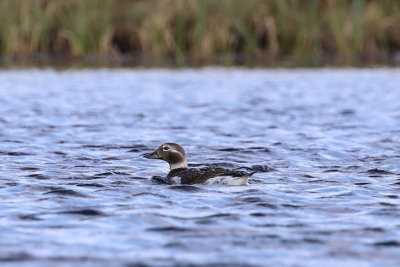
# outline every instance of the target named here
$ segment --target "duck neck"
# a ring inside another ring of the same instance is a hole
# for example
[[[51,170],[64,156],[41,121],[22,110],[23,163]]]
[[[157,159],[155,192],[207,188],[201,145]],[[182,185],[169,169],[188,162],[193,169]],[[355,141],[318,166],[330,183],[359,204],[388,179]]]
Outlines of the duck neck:
[[[188,168],[187,162],[186,159],[183,160],[177,163],[170,163],[170,170],[172,170],[180,168]]]

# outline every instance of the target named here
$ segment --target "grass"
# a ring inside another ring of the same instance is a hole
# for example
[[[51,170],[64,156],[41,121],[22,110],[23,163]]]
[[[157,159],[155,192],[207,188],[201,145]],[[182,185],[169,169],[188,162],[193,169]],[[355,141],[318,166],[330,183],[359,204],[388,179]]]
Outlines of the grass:
[[[82,59],[92,56],[113,59],[128,57],[162,60],[167,59],[178,65],[192,64],[199,65],[210,63],[239,64],[255,62],[267,66],[289,61],[292,65],[317,66],[322,64],[341,65],[358,65],[366,63],[373,64],[383,60],[387,62],[400,53],[400,0],[228,0],[84,0],[0,0],[0,57],[5,58],[31,57],[38,54],[56,57]]]

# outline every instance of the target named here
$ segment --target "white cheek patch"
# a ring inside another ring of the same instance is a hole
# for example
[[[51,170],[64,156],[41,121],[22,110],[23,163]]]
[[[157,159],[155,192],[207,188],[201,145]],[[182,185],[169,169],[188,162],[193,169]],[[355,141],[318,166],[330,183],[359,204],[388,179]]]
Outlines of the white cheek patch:
[[[174,183],[179,184],[181,184],[181,177],[177,176],[173,177],[171,179]]]

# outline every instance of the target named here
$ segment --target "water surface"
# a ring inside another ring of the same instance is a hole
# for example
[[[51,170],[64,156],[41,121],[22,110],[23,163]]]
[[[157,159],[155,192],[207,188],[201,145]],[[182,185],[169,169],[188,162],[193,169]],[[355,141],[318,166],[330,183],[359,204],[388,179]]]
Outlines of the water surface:
[[[53,70],[7,70],[0,73],[0,264],[49,265],[131,265],[140,264],[167,266],[176,265],[276,266],[398,266],[400,262],[400,75],[399,69],[331,70],[259,70],[210,68],[198,70],[78,70],[57,72]],[[167,174],[169,168],[165,162],[143,159],[142,154],[153,150],[164,142],[177,142],[185,147],[191,165],[216,164],[232,168],[241,166],[260,170],[251,178],[249,186],[231,187],[216,185],[183,186],[159,184],[150,178]]]

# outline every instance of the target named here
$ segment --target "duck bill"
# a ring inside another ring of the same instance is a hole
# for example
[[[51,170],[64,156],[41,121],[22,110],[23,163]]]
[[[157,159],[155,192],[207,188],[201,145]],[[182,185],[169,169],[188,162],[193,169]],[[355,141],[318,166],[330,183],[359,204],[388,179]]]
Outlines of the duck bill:
[[[145,158],[150,159],[161,159],[161,158],[157,153],[157,151],[155,151],[151,153],[147,153],[143,155]]]

